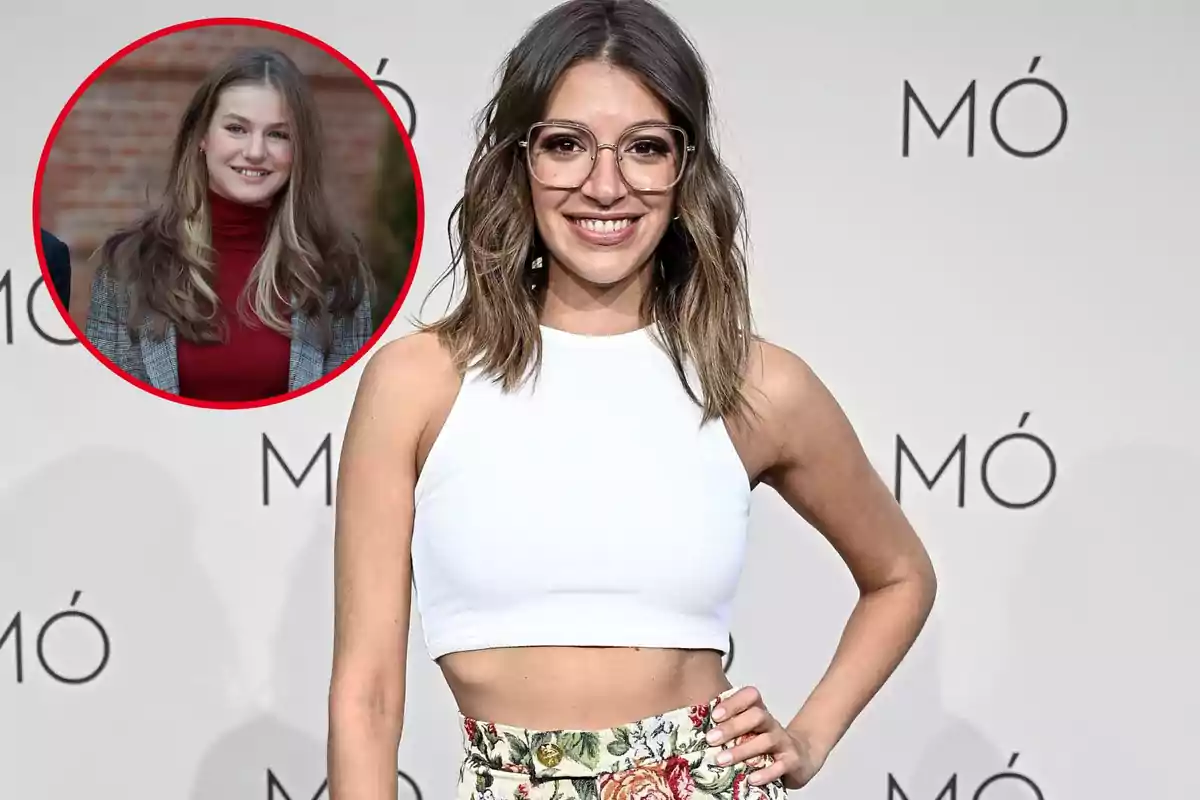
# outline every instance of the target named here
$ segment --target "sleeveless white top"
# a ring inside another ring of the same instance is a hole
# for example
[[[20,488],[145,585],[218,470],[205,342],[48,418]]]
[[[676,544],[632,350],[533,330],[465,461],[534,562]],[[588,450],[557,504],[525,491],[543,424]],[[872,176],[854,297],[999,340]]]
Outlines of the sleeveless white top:
[[[412,549],[413,583],[427,649],[432,660],[453,652],[501,647],[547,645],[727,649],[731,606],[743,565],[751,490],[745,469],[721,419],[700,426],[701,410],[687,395],[668,356],[646,329],[612,336],[584,336],[542,326],[543,361],[540,373],[511,394],[476,372],[468,372],[417,481]]]

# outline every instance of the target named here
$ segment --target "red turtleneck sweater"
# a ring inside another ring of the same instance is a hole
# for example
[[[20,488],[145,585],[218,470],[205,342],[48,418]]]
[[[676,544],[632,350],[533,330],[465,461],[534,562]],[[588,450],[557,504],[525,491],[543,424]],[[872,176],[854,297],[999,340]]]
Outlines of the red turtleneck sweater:
[[[248,326],[237,313],[238,300],[265,245],[271,209],[243,205],[209,191],[212,248],[215,252],[215,290],[220,300],[220,312],[226,327],[226,335],[221,343],[194,343],[178,338],[177,345],[181,397],[215,401],[253,401],[282,395],[288,391],[291,339],[256,321],[256,326]]]

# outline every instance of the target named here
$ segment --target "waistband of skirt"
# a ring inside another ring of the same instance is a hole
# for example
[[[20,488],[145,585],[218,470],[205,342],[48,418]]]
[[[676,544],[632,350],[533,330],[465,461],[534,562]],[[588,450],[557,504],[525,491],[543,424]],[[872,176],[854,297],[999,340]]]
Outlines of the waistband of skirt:
[[[722,692],[707,702],[678,708],[618,726],[593,730],[535,730],[473,719],[460,713],[460,730],[468,764],[478,770],[496,770],[527,774],[536,779],[588,778],[702,752],[710,746],[703,736],[715,725],[710,714],[719,702],[737,691],[737,687]]]

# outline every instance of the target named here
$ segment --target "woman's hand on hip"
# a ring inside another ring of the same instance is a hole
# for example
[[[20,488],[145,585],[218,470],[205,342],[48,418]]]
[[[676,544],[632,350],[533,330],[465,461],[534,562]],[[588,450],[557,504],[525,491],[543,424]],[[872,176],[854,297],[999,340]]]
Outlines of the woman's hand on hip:
[[[763,785],[780,778],[788,790],[800,789],[807,784],[822,766],[824,759],[798,734],[787,729],[767,710],[760,694],[754,687],[744,687],[723,700],[714,708],[712,718],[719,723],[706,734],[711,745],[733,744],[717,756],[718,764],[731,765],[743,762],[755,770],[749,775],[749,782],[754,785]]]

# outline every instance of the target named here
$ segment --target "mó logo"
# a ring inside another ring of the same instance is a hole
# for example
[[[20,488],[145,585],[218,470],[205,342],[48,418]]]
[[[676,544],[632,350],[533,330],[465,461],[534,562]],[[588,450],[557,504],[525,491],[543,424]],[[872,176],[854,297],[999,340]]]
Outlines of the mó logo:
[[[324,456],[325,498],[325,506],[332,506],[333,482],[333,472],[331,451],[332,435],[327,433],[316,451],[298,476],[294,473],[267,434],[261,434],[262,452],[261,468],[262,472],[262,502],[264,506],[270,506],[270,464],[272,457],[281,467],[294,487],[299,488],[322,456]]]
[[[406,131],[411,139],[415,135],[417,122],[417,115],[415,106],[409,94],[400,86],[394,82],[380,77],[384,72],[390,59],[385,57],[381,59],[376,70],[376,76],[374,83],[383,90],[392,92],[399,96],[405,108],[397,110]]]
[[[39,322],[35,313],[35,303],[39,289],[45,285],[44,277],[39,275],[24,295],[25,316],[35,333],[43,340],[53,345],[66,346],[77,344],[78,340],[74,337],[58,338],[49,334]],[[5,340],[6,345],[14,345],[14,292],[12,270],[7,270],[0,279],[0,295],[3,305]]]
[[[69,608],[53,615],[40,627],[36,640],[36,653],[38,662],[49,677],[61,683],[73,685],[85,684],[97,678],[107,666],[111,653],[111,642],[105,629],[95,617],[76,608],[83,592],[75,590]],[[81,638],[87,636],[98,637],[100,645],[98,662],[88,670],[82,669],[77,663],[68,668],[52,664],[48,653],[47,640],[53,630],[55,638],[64,635],[60,630],[66,632],[66,636]],[[6,646],[11,637],[15,661],[16,683],[24,683],[24,645],[22,612],[17,612],[0,636],[0,651]]]
[[[1045,800],[1044,795],[1037,784],[1028,776],[1012,771],[1020,753],[1013,753],[1007,765],[1007,771],[1003,771],[990,776],[979,785],[971,796],[971,800],[991,800],[985,793],[990,789],[1008,788],[1007,792],[1002,793],[997,797],[1005,800],[1015,800],[1017,796],[1014,792],[1019,787],[1027,800]],[[903,790],[893,774],[888,773],[888,791],[887,800],[918,800],[917,796],[910,796]],[[958,800],[958,774],[954,773],[933,800]]]
[[[1018,425],[1018,431],[1000,437],[987,448],[980,464],[980,479],[984,491],[993,502],[1007,509],[1020,510],[1029,508],[1039,503],[1047,497],[1055,484],[1057,476],[1057,463],[1053,452],[1044,440],[1023,430],[1030,416],[1030,412],[1023,412]],[[1030,457],[1044,459],[1047,466],[1047,476],[1041,490],[1031,497],[1019,499],[1001,496],[996,490],[989,472],[992,459],[1004,445],[1015,446],[1019,443],[1025,443],[1025,451]],[[954,459],[958,457],[958,481],[957,504],[959,508],[965,507],[967,434],[963,434],[953,449],[931,478],[916,460],[911,449],[900,435],[896,436],[894,484],[894,495],[898,503],[902,501],[902,483],[904,459],[911,464],[927,489],[931,489],[942,477]]]
[[[290,795],[272,769],[267,769],[267,800],[308,800],[309,795]],[[422,800],[422,794],[416,780],[400,769],[397,773],[398,783],[398,797],[402,800]],[[328,797],[328,779],[324,779],[310,800],[321,800]]]
[[[990,130],[998,145],[1008,154],[1020,158],[1037,158],[1045,155],[1057,147],[1064,137],[1068,123],[1068,109],[1065,99],[1059,90],[1047,81],[1033,77],[1025,77],[1011,83],[1002,90],[992,103],[990,115]],[[1059,121],[1056,133],[1047,143],[1037,149],[1023,150],[1012,146],[1002,135],[999,125],[999,112],[1002,104],[1013,92],[1026,87],[1034,88],[1049,93],[1058,107]],[[965,103],[968,109],[967,157],[974,157],[976,128],[976,81],[972,80],[944,122],[938,125],[931,116],[909,81],[905,79],[904,90],[902,157],[910,157],[910,142],[911,108],[914,103],[921,115],[939,141]],[[1040,64],[1041,56],[1035,56],[1027,72],[1032,76]]]

